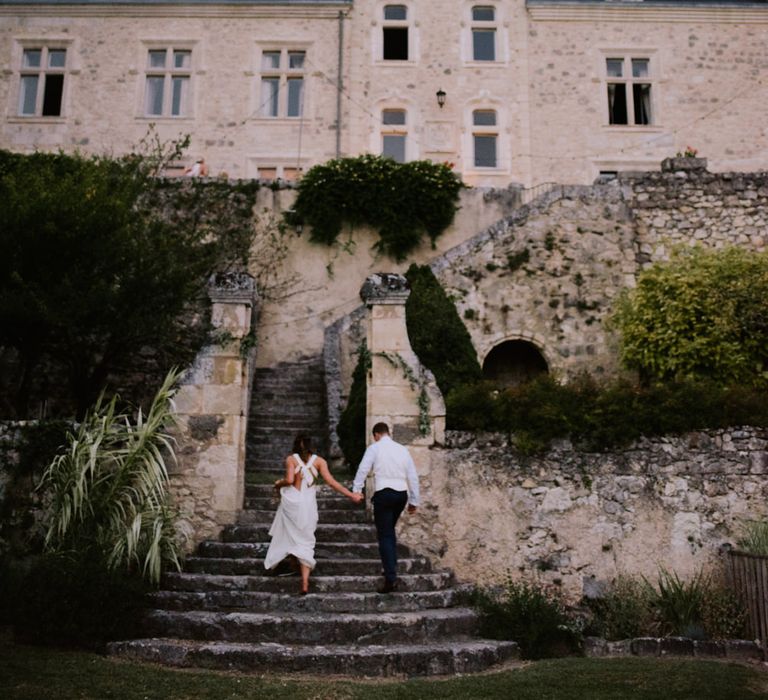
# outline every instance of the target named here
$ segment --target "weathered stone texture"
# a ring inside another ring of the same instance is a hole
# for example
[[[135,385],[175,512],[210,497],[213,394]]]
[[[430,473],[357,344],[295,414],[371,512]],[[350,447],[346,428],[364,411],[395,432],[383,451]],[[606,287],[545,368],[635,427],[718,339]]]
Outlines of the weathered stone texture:
[[[418,517],[404,519],[403,537],[467,580],[486,582],[497,580],[508,570],[517,576],[530,576],[561,585],[571,598],[581,598],[584,588],[622,573],[651,575],[662,565],[684,577],[701,567],[715,564],[720,546],[734,542],[741,519],[767,516],[768,482],[749,473],[753,462],[764,457],[768,448],[768,430],[745,428],[693,433],[679,437],[640,440],[624,450],[601,453],[582,453],[563,440],[542,456],[521,457],[506,436],[446,432],[446,446],[432,448],[430,470],[422,477],[429,499]]]

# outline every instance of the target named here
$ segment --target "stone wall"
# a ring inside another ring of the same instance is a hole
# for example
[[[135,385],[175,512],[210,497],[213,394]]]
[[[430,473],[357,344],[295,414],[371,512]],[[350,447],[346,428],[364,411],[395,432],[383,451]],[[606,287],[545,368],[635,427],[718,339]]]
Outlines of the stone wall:
[[[674,246],[703,245],[717,248],[727,245],[736,245],[764,251],[768,241],[768,173],[708,173],[706,159],[675,159],[665,161],[661,172],[628,173],[619,177],[625,187],[629,205],[634,215],[638,250],[638,265],[645,265],[667,257]]]
[[[560,585],[571,599],[579,598],[584,588],[622,573],[653,576],[662,565],[684,577],[716,563],[719,547],[735,541],[741,520],[768,517],[768,430],[740,428],[687,434],[683,436],[640,441],[620,451],[584,454],[563,441],[541,456],[525,457],[518,455],[505,435],[447,432],[445,445],[432,448],[430,469],[422,477],[425,505],[416,517],[403,518],[403,539],[431,555],[439,565],[449,566],[464,580],[486,582],[497,580],[508,571],[517,577],[526,576]]]

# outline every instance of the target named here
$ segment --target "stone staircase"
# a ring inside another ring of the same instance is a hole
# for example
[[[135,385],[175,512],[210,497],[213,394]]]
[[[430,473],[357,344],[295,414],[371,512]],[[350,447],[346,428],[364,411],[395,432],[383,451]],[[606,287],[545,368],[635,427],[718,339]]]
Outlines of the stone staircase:
[[[516,643],[476,639],[479,618],[472,609],[462,606],[463,590],[455,585],[451,572],[433,570],[429,561],[400,545],[401,592],[381,596],[374,591],[382,579],[375,534],[363,508],[321,486],[318,496],[320,523],[317,530],[316,564],[309,595],[298,596],[299,578],[265,576],[262,561],[268,545],[268,530],[276,505],[268,485],[247,485],[246,506],[238,524],[225,528],[219,541],[202,542],[196,555],[187,559],[184,573],[167,574],[161,590],[152,595],[152,608],[145,613],[146,638],[112,643],[109,652],[131,659],[180,667],[197,667],[255,672],[327,674],[371,676],[456,674],[478,671],[517,655]]]
[[[247,433],[246,454],[246,483],[270,483],[283,475],[283,465],[285,456],[290,453],[295,435],[302,433],[312,436],[316,451],[323,456],[327,453],[327,439],[326,398],[324,368],[321,356],[304,358],[296,362],[282,363],[270,368],[257,368],[255,372]]]

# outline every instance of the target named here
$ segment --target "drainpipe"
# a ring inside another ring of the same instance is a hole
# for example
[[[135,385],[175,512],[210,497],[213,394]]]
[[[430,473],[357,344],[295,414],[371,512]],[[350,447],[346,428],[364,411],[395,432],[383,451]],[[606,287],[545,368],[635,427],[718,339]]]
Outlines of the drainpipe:
[[[336,125],[336,144],[335,157],[338,159],[341,153],[341,134],[343,77],[343,59],[344,15],[343,11],[339,11],[338,16],[338,62],[337,69],[338,73],[337,84]]]

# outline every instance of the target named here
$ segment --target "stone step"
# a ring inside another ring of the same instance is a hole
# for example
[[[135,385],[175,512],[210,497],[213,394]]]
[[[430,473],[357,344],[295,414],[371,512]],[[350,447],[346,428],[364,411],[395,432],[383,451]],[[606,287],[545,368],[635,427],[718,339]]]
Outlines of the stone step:
[[[234,612],[151,610],[145,612],[142,624],[148,636],[161,636],[212,641],[245,642],[279,642],[290,644],[367,644],[427,643],[431,640],[477,634],[480,615],[470,608],[447,608],[408,612],[391,612],[375,614],[338,613],[330,616],[319,613],[294,612],[277,614]]]
[[[246,483],[245,491],[248,498],[256,497],[261,498],[273,498],[275,494],[274,482],[268,482],[266,483]],[[317,497],[318,503],[323,499],[328,500],[335,500],[339,502],[351,504],[355,507],[359,507],[346,497],[332,490],[329,486],[323,484],[318,487]],[[351,490],[352,484],[351,480],[343,477],[336,479]],[[285,470],[275,471],[276,478],[282,478]]]
[[[268,543],[203,541],[199,546],[197,554],[201,557],[220,558],[263,558],[268,550]],[[318,543],[315,549],[315,556],[319,563],[329,559],[375,559],[379,557],[378,545],[373,543]],[[398,543],[398,557],[403,558],[409,558],[413,555],[406,546]]]
[[[260,644],[212,642],[156,638],[111,643],[108,648],[109,653],[137,661],[163,664],[176,667],[189,667],[260,673],[310,673],[314,675],[336,675],[384,677],[395,676],[423,676],[474,673],[518,656],[518,649],[516,643],[479,640],[450,640],[417,645],[403,644],[321,645],[288,645],[276,642]]]
[[[363,506],[355,503],[344,497],[337,499],[333,499],[322,497],[317,498],[318,511],[332,511],[336,513],[343,511],[351,511],[366,512]],[[244,503],[245,507],[242,512],[246,513],[257,510],[275,512],[278,505],[278,500],[270,497],[246,497]],[[323,520],[328,520],[331,516],[321,516]]]
[[[238,611],[261,612],[362,613],[400,612],[453,607],[464,599],[463,592],[453,588],[435,591],[409,592],[381,595],[374,592],[360,593],[313,593],[299,597],[292,593],[281,593],[227,590],[202,592],[161,590],[150,595],[151,605],[156,608],[170,610]],[[299,586],[299,580],[295,578],[291,581],[296,591]]]
[[[317,542],[341,542],[354,543],[376,542],[376,531],[373,524],[338,524],[318,523],[315,534]],[[228,542],[268,542],[270,538],[268,533],[270,525],[266,524],[255,524],[253,525],[230,525],[225,527],[222,533],[222,540]]]
[[[262,558],[198,557],[188,557],[185,561],[185,570],[196,573],[238,575],[259,575],[265,572]],[[314,572],[319,576],[349,575],[356,576],[381,576],[381,561],[377,558],[343,559],[318,559]],[[419,574],[431,572],[431,563],[427,559],[420,557],[414,558],[403,558],[398,560],[398,573]]]
[[[300,433],[308,433],[312,438],[317,433],[323,430],[324,424],[316,418],[318,416],[303,415],[299,416],[283,416],[271,415],[260,421],[256,416],[253,416],[254,423],[249,432],[249,438],[257,437],[265,435],[272,436],[278,434],[290,433],[294,435]]]
[[[320,518],[322,522],[339,524],[346,523],[363,524],[369,522],[366,510],[359,509],[326,509],[320,510]],[[247,510],[241,511],[238,517],[238,524],[242,525],[271,523],[275,515],[276,508],[268,510]]]
[[[165,574],[163,578],[163,586],[164,590],[198,592],[217,591],[244,591],[281,593],[294,593],[297,587],[298,578],[294,577],[263,576],[263,563],[259,561],[256,569],[259,575],[222,575],[187,572]],[[310,579],[310,590],[314,593],[339,593],[352,592],[371,593],[383,582],[379,571],[371,575],[348,575],[324,576],[313,573]],[[401,592],[436,591],[445,589],[453,585],[453,574],[447,570],[438,572],[418,574],[402,574],[398,577]]]

